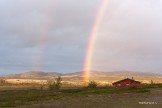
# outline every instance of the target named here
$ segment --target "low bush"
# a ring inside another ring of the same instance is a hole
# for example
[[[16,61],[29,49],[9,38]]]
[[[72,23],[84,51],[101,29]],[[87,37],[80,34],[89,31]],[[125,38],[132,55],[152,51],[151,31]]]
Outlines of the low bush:
[[[50,83],[49,85],[49,89],[52,90],[56,90],[57,91],[61,88],[62,84],[61,82],[62,80],[60,76],[59,77],[55,79],[55,81]]]
[[[0,79],[0,85],[3,86],[8,84],[8,82],[4,79]]]
[[[97,88],[97,83],[94,81],[90,81],[87,86],[87,88]]]

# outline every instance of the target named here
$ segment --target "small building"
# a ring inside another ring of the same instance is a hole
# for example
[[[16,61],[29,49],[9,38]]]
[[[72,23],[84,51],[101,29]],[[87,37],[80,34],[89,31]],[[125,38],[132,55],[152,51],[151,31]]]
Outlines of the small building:
[[[127,78],[122,80],[120,80],[116,82],[112,83],[112,85],[117,87],[131,85],[136,85],[141,84],[141,82],[133,80],[133,76],[132,79]]]

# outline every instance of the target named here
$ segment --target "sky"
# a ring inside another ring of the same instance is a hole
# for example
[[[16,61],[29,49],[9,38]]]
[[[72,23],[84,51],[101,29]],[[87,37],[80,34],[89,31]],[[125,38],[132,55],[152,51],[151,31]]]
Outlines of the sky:
[[[87,43],[96,15],[101,3],[101,0],[0,0],[0,74],[6,74],[37,70],[49,72],[60,72],[64,73],[82,71],[87,49]],[[91,70],[106,71],[129,70],[133,71],[154,72],[162,73],[162,29],[162,0],[108,0],[104,13],[99,25],[92,55]]]

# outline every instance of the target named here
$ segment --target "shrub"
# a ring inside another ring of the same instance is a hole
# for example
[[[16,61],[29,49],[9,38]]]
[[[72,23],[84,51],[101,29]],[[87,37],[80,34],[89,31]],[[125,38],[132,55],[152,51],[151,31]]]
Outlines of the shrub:
[[[59,90],[60,89],[62,85],[61,81],[62,81],[61,77],[59,75],[59,77],[55,79],[55,81],[50,83],[49,85],[49,89],[52,90]]]
[[[2,79],[0,79],[0,85],[6,85],[7,84],[6,80]]]
[[[44,89],[44,85],[40,85],[40,90],[43,90]]]
[[[150,84],[154,84],[153,79],[152,81],[151,79]]]
[[[87,88],[97,88],[97,83],[94,81],[90,81],[87,86]]]
[[[128,88],[131,89],[140,89],[147,88],[147,85],[141,84],[132,84],[134,85],[129,85]]]

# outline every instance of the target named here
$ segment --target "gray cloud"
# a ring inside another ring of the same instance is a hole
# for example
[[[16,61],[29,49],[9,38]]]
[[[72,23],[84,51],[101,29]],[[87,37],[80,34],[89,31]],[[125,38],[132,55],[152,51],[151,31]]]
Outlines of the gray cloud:
[[[94,65],[93,68],[97,67],[101,69],[120,70],[126,70],[149,71],[162,71],[162,69],[160,68],[162,56],[161,57],[162,52],[161,48],[160,48],[162,40],[161,34],[162,34],[161,28],[162,26],[162,19],[161,21],[162,16],[160,13],[162,12],[162,8],[160,7],[161,1],[155,2],[151,0],[147,1],[131,0],[132,1],[124,0],[119,4],[114,2],[112,2],[112,4],[107,9],[106,13],[100,28],[98,36],[98,39],[96,43],[96,50],[94,54],[94,62],[93,60]],[[113,7],[117,6],[117,9]]]
[[[0,73],[10,72],[25,71],[39,68],[46,71],[59,71],[63,72],[78,71],[82,69],[86,49],[86,45],[90,31],[98,9],[102,0],[29,0],[0,0],[0,61]],[[108,1],[107,7],[99,27],[95,48],[93,53],[92,70],[102,70],[106,71],[115,70],[127,70],[150,71],[156,71],[161,72],[162,51],[160,47],[162,42],[161,34],[162,22],[162,1],[160,0],[121,0]]]

